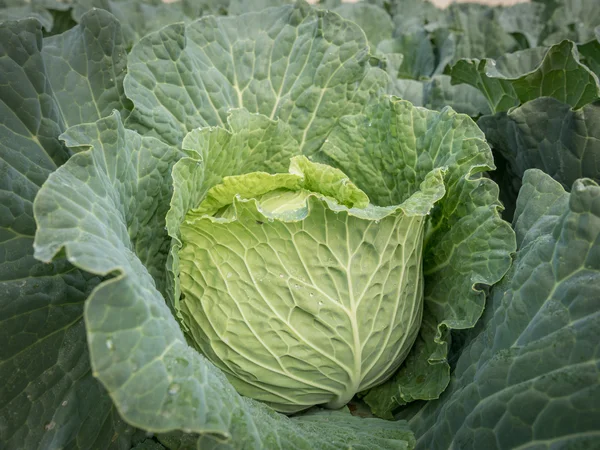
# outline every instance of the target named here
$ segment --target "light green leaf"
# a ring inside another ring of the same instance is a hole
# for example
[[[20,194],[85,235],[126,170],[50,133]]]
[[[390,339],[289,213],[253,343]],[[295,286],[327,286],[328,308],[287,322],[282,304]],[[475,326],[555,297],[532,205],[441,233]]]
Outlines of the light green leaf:
[[[184,136],[190,131],[201,126],[226,126],[227,112],[233,107],[241,107],[288,123],[292,133],[305,154],[310,155],[320,146],[342,113],[360,111],[364,105],[365,97],[373,88],[372,78],[366,75],[370,72],[368,46],[364,34],[357,25],[327,11],[317,11],[303,2],[234,17],[206,17],[188,25],[176,24],[144,37],[134,48],[129,56],[125,90],[136,106],[128,125],[143,133],[158,136],[170,144],[180,146]],[[362,84],[369,77],[369,84]]]
[[[110,14],[102,10],[94,10],[82,16],[79,25],[62,34],[45,39],[42,54],[53,90],[66,126],[95,121],[110,114],[114,110],[118,110],[124,119],[132,108],[131,102],[124,96],[123,81],[126,71],[126,51],[119,22]]]
[[[75,268],[61,256],[48,265],[35,260],[33,244],[36,227],[33,210],[34,198],[49,174],[69,159],[69,152],[59,141],[58,137],[65,127],[59,106],[55,98],[41,53],[42,29],[36,20],[0,23],[0,188],[0,343],[0,441],[5,449],[67,448],[91,450],[101,448],[126,449],[130,447],[132,429],[123,422],[103,388],[92,376],[83,317],[83,304],[90,292],[100,281],[98,277]]]
[[[419,330],[422,302],[421,248],[426,215],[444,194],[442,169],[435,169],[426,176],[420,187],[402,204],[387,208],[370,205],[367,197],[338,170],[325,165],[313,163],[301,156],[291,160],[290,174],[253,173],[223,179],[223,183],[211,189],[200,207],[189,211],[181,227],[182,248],[178,251],[181,287],[185,299],[180,301],[182,315],[199,349],[225,373],[240,393],[266,402],[279,411],[295,412],[323,402],[335,408],[345,405],[357,392],[378,384],[394,372],[408,352]]]
[[[538,168],[549,174],[566,188],[570,189],[575,180],[582,177],[588,177],[600,182],[600,106],[598,102],[589,104],[578,110],[574,110],[568,105],[551,98],[538,98],[506,113],[482,117],[478,123],[485,133],[493,148],[508,160],[515,175],[520,178],[528,168]]]
[[[389,389],[385,385],[371,391],[365,399],[380,414],[389,416],[396,405],[417,398],[436,398],[448,383],[446,355],[448,329],[472,328],[483,311],[484,294],[478,285],[492,285],[500,279],[510,266],[510,254],[515,248],[514,234],[507,223],[499,218],[498,188],[492,181],[481,176],[480,172],[494,168],[492,156],[481,131],[468,117],[447,109],[439,113],[415,107],[408,102],[389,98],[370,108],[362,115],[344,117],[331,134],[318,157],[341,169],[379,206],[399,204],[415,190],[428,172],[437,167],[447,167],[445,182],[447,194],[433,209],[425,237],[423,268],[425,276],[425,310],[437,329],[433,340],[422,338],[412,350],[428,358],[430,370],[423,374],[422,391],[413,390],[404,398],[401,386],[412,383],[401,372],[389,382],[398,387],[398,395],[393,399],[388,396],[384,404],[381,396],[374,393],[379,389]],[[419,342],[432,346],[432,352],[425,352],[419,348]],[[406,363],[417,364],[416,358],[409,358]],[[411,370],[407,365],[404,373],[409,374]],[[430,376],[438,381],[431,384]],[[381,182],[372,183],[375,178]]]
[[[487,98],[491,108],[495,112],[505,111],[512,107],[540,97],[552,97],[577,109],[600,98],[600,83],[597,76],[586,66],[580,62],[579,53],[575,44],[569,41],[564,41],[547,50],[540,48],[526,50],[503,56],[496,61],[488,59],[482,60],[461,60],[451,69],[452,83],[468,83],[481,90]]]
[[[36,256],[47,261],[63,250],[72,263],[92,273],[110,276],[97,287],[86,301],[85,314],[91,361],[95,376],[101,381],[124,419],[150,432],[181,431],[200,434],[197,445],[208,448],[214,445],[236,448],[343,448],[366,443],[367,435],[352,431],[352,420],[348,421],[345,439],[332,442],[327,427],[306,430],[287,417],[276,414],[266,406],[239,396],[220,371],[187,344],[179,325],[159,291],[169,242],[164,228],[166,211],[169,207],[171,166],[179,154],[166,144],[152,137],[142,137],[122,126],[119,114],[114,114],[95,123],[72,127],[64,136],[68,144],[81,150],[50,176],[36,198],[35,211],[39,227],[36,237]],[[382,441],[399,446],[407,439],[406,428],[390,429],[382,426]]]
[[[232,110],[227,122],[228,130],[219,127],[198,129],[189,133],[183,141],[183,148],[188,157],[183,158],[173,167],[173,180],[174,192],[166,219],[166,223],[169,235],[173,238],[173,245],[167,266],[169,272],[168,283],[172,283],[168,291],[168,299],[176,312],[179,308],[179,262],[177,253],[181,246],[179,235],[179,228],[188,210],[198,207],[209,189],[222,181],[225,176],[261,171],[270,173],[285,172],[288,168],[291,157],[300,153],[299,145],[291,135],[289,128],[284,122],[271,120],[259,114],[251,114],[242,109]]]
[[[516,222],[520,245],[513,267],[500,284],[493,288],[478,334],[461,352],[450,385],[438,401],[427,402],[409,421],[417,436],[419,448],[430,450],[453,448],[468,449],[561,448],[593,448],[600,437],[597,425],[600,420],[599,395],[599,354],[600,330],[598,326],[600,286],[600,188],[592,181],[583,179],[576,182],[571,195],[565,194],[560,185],[537,169],[525,173],[523,189],[517,204]]]

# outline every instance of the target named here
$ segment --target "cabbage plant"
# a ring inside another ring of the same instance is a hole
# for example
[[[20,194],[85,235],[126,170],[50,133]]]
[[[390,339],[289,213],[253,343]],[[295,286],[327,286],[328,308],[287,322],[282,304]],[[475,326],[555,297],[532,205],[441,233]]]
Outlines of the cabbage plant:
[[[239,15],[200,17],[153,30],[153,24],[140,25],[118,1],[86,12],[86,2],[77,2],[76,26],[54,36],[44,36],[44,23],[35,18],[0,21],[0,321],[0,447],[9,448],[161,449],[166,448],[301,449],[518,448],[543,443],[593,445],[597,412],[597,299],[600,190],[592,179],[577,179],[570,194],[540,170],[525,171],[513,226],[502,220],[498,186],[487,174],[496,167],[484,135],[472,119],[447,107],[435,112],[388,94],[391,80],[359,25],[332,12],[300,3]]]

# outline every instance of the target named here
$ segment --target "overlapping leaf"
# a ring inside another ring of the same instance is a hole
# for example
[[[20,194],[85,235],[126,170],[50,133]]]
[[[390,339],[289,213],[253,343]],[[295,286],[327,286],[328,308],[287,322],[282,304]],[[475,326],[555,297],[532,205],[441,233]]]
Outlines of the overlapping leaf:
[[[0,379],[0,441],[6,449],[37,448],[129,448],[132,429],[123,422],[103,388],[92,376],[83,318],[83,305],[86,298],[99,281],[98,276],[81,271],[60,256],[48,265],[34,259],[34,236],[36,228],[33,211],[34,198],[50,173],[66,162],[71,153],[57,139],[67,124],[63,113],[71,104],[55,95],[52,84],[58,75],[44,64],[41,25],[35,20],[0,23],[0,174],[0,318]],[[71,86],[77,93],[70,99],[80,105],[95,105],[94,114],[85,115],[89,109],[83,108],[80,117],[69,116],[68,121],[97,119],[96,108],[101,111],[113,104],[102,97],[91,96],[86,79],[73,78]],[[106,38],[107,42],[117,42],[118,26],[102,14],[92,13],[65,40],[106,29],[113,30]],[[79,50],[65,56],[64,65],[84,66],[107,56],[97,41],[75,45]]]
[[[599,356],[600,329],[598,325],[600,286],[600,189],[596,183],[584,179],[576,182],[570,195],[548,176],[537,170],[525,173],[514,222],[519,248],[513,267],[500,284],[493,288],[478,334],[461,352],[449,387],[438,401],[429,402],[414,414],[410,422],[418,437],[418,448],[429,449],[461,448],[466,450],[485,448],[504,449],[545,447],[568,448],[593,448],[600,437],[597,425],[600,420]]]

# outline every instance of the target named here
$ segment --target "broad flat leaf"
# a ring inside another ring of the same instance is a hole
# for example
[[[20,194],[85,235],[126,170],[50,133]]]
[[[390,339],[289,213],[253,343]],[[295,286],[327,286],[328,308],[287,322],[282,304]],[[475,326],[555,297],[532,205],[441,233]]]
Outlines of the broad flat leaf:
[[[315,10],[303,2],[235,17],[206,17],[188,25],[176,24],[144,37],[134,48],[128,58],[128,72],[124,88],[136,107],[127,125],[143,133],[159,137],[172,145],[179,146],[187,132],[202,126],[225,126],[229,108],[239,107],[287,122],[305,154],[312,154],[322,143],[341,114],[360,111],[365,103],[365,93],[374,87],[372,82],[366,91],[364,80],[370,79],[369,50],[364,34],[357,25],[331,12]]]
[[[47,264],[35,260],[33,243],[36,230],[33,209],[34,198],[49,174],[66,162],[70,154],[57,138],[65,126],[59,105],[55,98],[41,53],[42,29],[36,20],[0,23],[0,163],[0,340],[2,344],[0,356],[0,441],[5,449],[63,448],[84,449],[108,448],[125,450],[130,447],[132,429],[125,424],[117,413],[104,389],[92,376],[83,317],[84,300],[100,280],[97,276],[79,270],[60,257]]]
[[[199,207],[188,211],[181,226],[180,279],[184,299],[180,301],[182,314],[198,348],[226,374],[239,393],[266,402],[276,410],[291,413],[319,404],[334,408],[343,407],[356,393],[385,381],[406,357],[420,329],[423,298],[421,264],[423,237],[427,216],[433,206],[445,193],[441,168],[432,170],[412,195],[401,204],[385,208],[373,206],[366,195],[339,170],[326,165],[313,163],[301,155],[291,160],[289,173],[270,174],[258,172],[227,178],[211,189]]]
[[[515,221],[519,247],[512,269],[492,290],[478,334],[461,352],[450,385],[438,401],[429,402],[413,415],[409,423],[418,436],[417,449],[434,449],[594,448],[600,438],[597,425],[600,420],[599,350],[600,330],[598,326],[600,287],[600,188],[592,181],[583,179],[576,182],[570,195],[566,194],[559,184],[540,171],[532,170],[526,173],[517,205]]]
[[[482,60],[460,60],[451,68],[452,83],[467,83],[481,90],[487,98],[491,108],[495,112],[505,111],[512,107],[540,97],[551,97],[577,108],[584,106],[600,97],[600,84],[596,75],[586,66],[580,62],[579,53],[575,44],[569,41],[564,41],[547,50],[540,48],[526,50],[503,56],[496,61],[488,59]]]
[[[171,166],[180,155],[174,148],[153,137],[144,137],[124,128],[118,114],[114,114],[97,122],[70,128],[63,136],[68,145],[82,150],[50,176],[36,198],[35,212],[39,227],[36,237],[36,257],[48,261],[63,251],[72,263],[92,273],[112,276],[98,286],[86,301],[85,316],[93,372],[105,387],[123,418],[149,432],[167,432],[179,430],[196,435],[198,448],[276,448],[289,449],[379,447],[406,448],[410,438],[404,426],[391,428],[384,422],[360,421],[348,416],[343,432],[333,433],[330,425],[310,427],[274,412],[264,405],[239,396],[220,371],[188,345],[179,325],[160,292],[169,242],[165,228],[165,217],[171,198]],[[380,429],[375,435],[361,433],[365,427]]]
[[[317,157],[340,169],[367,194],[373,203],[384,206],[398,204],[414,192],[429,171],[437,167],[447,167],[445,182],[447,194],[434,208],[425,237],[423,268],[425,276],[425,303],[424,320],[436,329],[430,336],[422,335],[413,348],[420,358],[408,358],[403,369],[387,383],[370,391],[365,399],[378,415],[389,417],[396,406],[418,398],[437,398],[448,382],[447,345],[448,329],[472,328],[483,311],[484,294],[478,285],[492,285],[500,279],[510,266],[510,253],[515,249],[514,235],[509,225],[499,218],[498,187],[479,173],[493,168],[492,155],[481,131],[467,116],[458,114],[447,108],[440,112],[429,111],[393,98],[385,98],[362,114],[342,118]],[[411,388],[410,393],[403,391],[402,385],[414,384],[416,380],[422,389]],[[423,378],[414,379],[418,367],[426,367],[427,371],[418,373]],[[430,333],[425,326],[422,333]],[[388,395],[395,389],[396,395]],[[374,185],[373,179],[381,180]]]
[[[66,126],[95,121],[110,114],[114,110],[118,110],[124,119],[132,108],[131,102],[124,97],[123,82],[126,71],[126,50],[119,22],[108,12],[96,9],[82,16],[79,25],[62,34],[44,39],[42,54],[52,88]]]
[[[366,3],[345,3],[332,10],[344,18],[355,22],[364,31],[369,42],[375,48],[382,40],[392,38],[393,26],[392,20],[385,10],[378,6]]]
[[[578,110],[574,110],[568,105],[551,98],[542,97],[507,112],[483,117],[478,121],[492,147],[508,160],[515,175],[520,178],[527,169],[534,168],[541,169],[558,181],[566,188],[570,189],[575,180],[582,177],[588,177],[600,182],[600,102],[591,103]]]

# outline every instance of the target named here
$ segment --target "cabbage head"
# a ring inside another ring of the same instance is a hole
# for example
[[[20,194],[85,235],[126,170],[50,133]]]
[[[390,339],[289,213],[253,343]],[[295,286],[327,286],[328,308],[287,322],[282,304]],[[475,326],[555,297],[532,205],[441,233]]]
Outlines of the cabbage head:
[[[441,168],[431,171],[416,192],[398,206],[378,207],[339,170],[298,156],[291,159],[289,173],[272,174],[260,172],[228,177],[210,189],[202,202],[187,213],[180,230],[183,246],[179,252],[181,290],[184,298],[180,303],[182,315],[199,350],[224,372],[240,393],[266,402],[279,411],[293,412],[320,404],[336,409],[342,407],[357,393],[379,384],[389,378],[403,361],[415,340],[421,324],[423,301],[422,249],[425,220],[434,203],[445,193]]]

